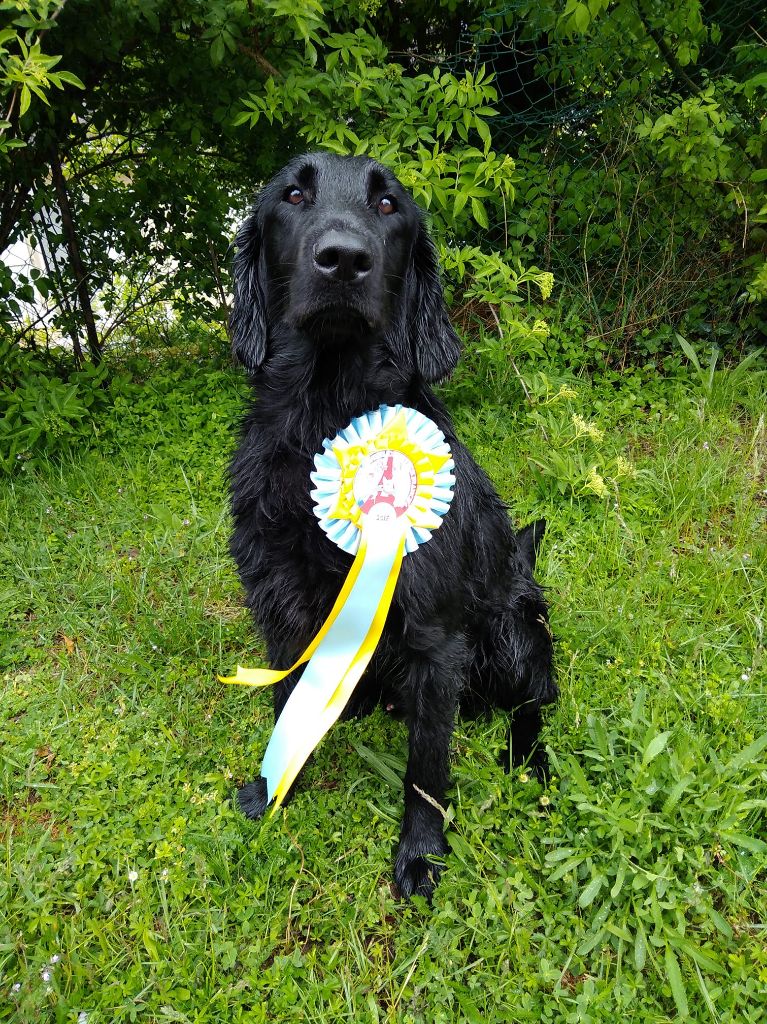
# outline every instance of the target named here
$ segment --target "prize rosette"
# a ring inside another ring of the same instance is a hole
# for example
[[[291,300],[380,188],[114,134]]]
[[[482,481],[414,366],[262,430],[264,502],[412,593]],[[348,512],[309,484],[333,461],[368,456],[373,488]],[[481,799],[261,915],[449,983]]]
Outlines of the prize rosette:
[[[364,522],[400,519],[405,536],[405,553],[410,553],[430,539],[432,531],[438,527],[452,500],[455,478],[452,472],[454,464],[443,434],[432,421],[417,411],[399,406],[385,406],[356,418],[332,440],[324,440],[322,452],[315,456],[315,470],[310,477],[316,488],[310,492],[321,528],[343,551],[357,555]]]
[[[323,451],[315,456],[312,497],[320,527],[335,544],[355,558],[329,617],[299,659],[287,670],[239,669],[234,677],[219,677],[225,683],[258,686],[274,684],[304,664],[304,671],[278,719],[268,745],[261,771],[267,783],[268,798],[278,808],[310,753],[341,714],[373,654],[383,630],[404,556],[429,540],[447,512],[453,496],[454,462],[443,434],[433,422],[413,408],[384,406],[356,418],[334,438],[323,441]]]

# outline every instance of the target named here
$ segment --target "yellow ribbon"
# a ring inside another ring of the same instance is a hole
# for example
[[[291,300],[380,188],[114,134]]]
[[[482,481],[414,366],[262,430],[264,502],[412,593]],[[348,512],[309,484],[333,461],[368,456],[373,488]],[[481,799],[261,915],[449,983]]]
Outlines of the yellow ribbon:
[[[367,549],[367,543],[363,533],[359,548],[346,579],[329,615],[316,635],[305,650],[291,667],[285,670],[251,669],[238,665],[235,675],[227,677],[217,676],[220,682],[227,684],[261,687],[272,685],[283,679],[300,666],[308,662],[327,634],[347,600],[360,573]]]

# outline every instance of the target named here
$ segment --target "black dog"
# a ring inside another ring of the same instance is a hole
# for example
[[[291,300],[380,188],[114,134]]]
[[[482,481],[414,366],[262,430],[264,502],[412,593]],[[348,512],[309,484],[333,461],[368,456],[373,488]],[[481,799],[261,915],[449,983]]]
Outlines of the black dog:
[[[543,521],[514,534],[505,507],[485,475],[456,437],[449,415],[428,385],[448,376],[457,362],[460,346],[445,309],[434,249],[417,206],[390,171],[368,159],[316,154],[294,159],[264,189],[238,235],[234,269],[235,292],[231,326],[235,354],[250,373],[256,399],[244,422],[240,444],[231,466],[232,509],[235,527],[231,547],[254,619],[266,638],[271,666],[287,668],[312,640],[330,611],[352,562],[322,531],[312,511],[310,472],[325,437],[332,437],[354,417],[385,404],[412,407],[431,419],[443,432],[454,456],[456,482],[452,506],[430,541],[405,558],[382,639],[347,708],[346,716],[368,713],[379,701],[402,712],[409,728],[409,756],[405,780],[405,810],[394,878],[403,895],[432,893],[446,848],[440,811],[448,781],[448,749],[459,701],[473,712],[490,705],[513,711],[512,754],[516,764],[530,757],[540,769],[544,754],[535,751],[542,705],[555,700],[550,633],[543,593],[532,577]],[[266,781],[260,778],[238,791],[245,815],[258,818],[266,808]],[[300,671],[275,687],[275,717],[279,716]]]

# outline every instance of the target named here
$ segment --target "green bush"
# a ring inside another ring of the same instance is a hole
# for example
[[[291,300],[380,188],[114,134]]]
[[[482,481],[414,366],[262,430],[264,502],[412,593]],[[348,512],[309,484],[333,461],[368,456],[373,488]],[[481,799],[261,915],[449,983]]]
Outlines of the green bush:
[[[8,473],[15,469],[81,445],[89,444],[99,431],[99,421],[111,403],[110,393],[105,387],[107,367],[95,368],[90,363],[79,369],[66,357],[54,364],[32,353],[24,352],[6,340],[0,338],[0,378],[3,382],[0,391],[0,472]],[[116,379],[111,386],[116,390],[124,381]]]

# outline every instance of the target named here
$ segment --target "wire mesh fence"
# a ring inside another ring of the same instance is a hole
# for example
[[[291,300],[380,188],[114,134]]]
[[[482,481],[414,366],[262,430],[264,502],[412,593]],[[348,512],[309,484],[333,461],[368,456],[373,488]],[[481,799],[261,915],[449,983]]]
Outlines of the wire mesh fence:
[[[767,55],[764,4],[746,0],[707,0],[666,6],[647,0],[616,2],[592,19],[588,12],[608,5],[511,1],[467,28],[449,65],[456,69],[488,68],[495,76],[498,115],[493,122],[493,146],[515,157],[519,178],[513,219],[490,225],[490,238],[502,248],[507,240],[553,271],[573,303],[580,304],[595,333],[632,345],[693,316],[699,330],[724,346],[753,338],[761,330],[744,288],[752,267],[764,255],[767,233],[756,224],[760,187],[752,182],[765,159],[764,124]]]

